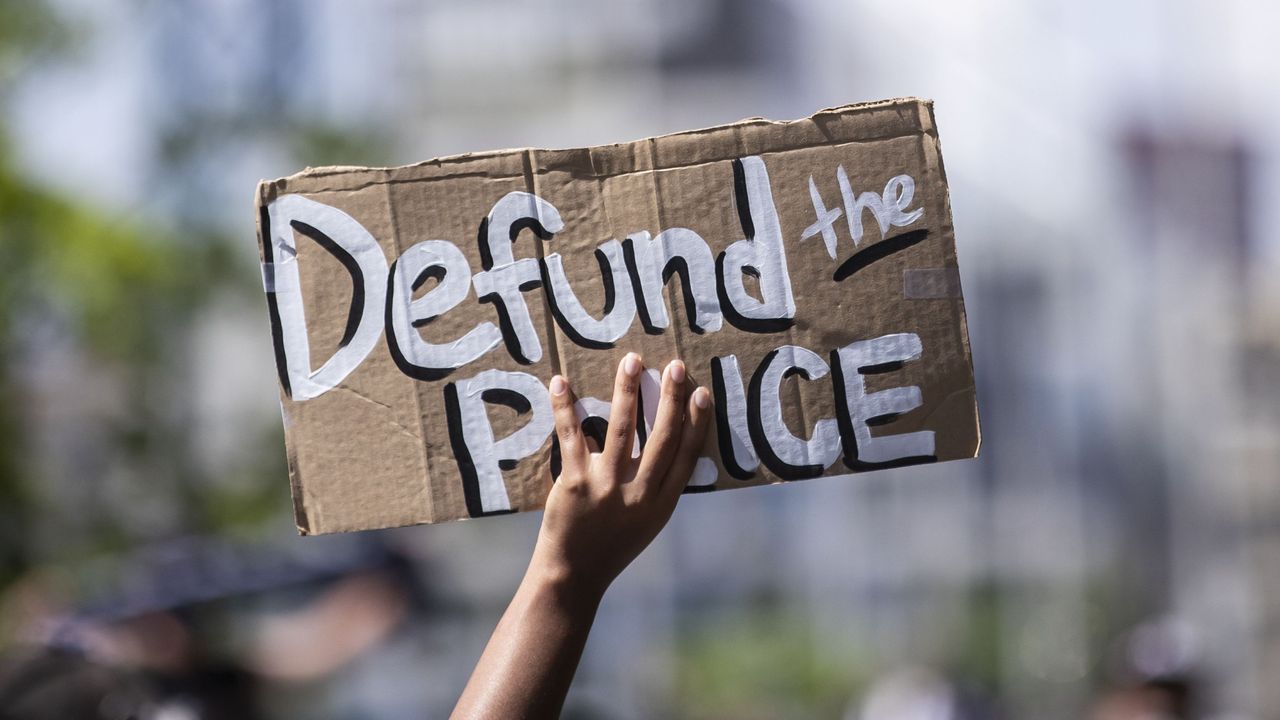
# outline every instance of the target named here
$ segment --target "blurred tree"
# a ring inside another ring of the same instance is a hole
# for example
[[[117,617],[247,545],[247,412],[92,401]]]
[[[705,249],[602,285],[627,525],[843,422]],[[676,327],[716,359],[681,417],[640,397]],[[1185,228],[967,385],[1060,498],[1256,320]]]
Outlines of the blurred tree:
[[[31,222],[41,211],[30,205],[29,191],[11,170],[6,146],[0,134],[0,588],[21,571],[31,495],[24,470],[22,404],[12,371],[15,352],[14,326],[28,285],[33,281],[28,271],[33,267],[38,250],[30,238]],[[31,57],[64,46],[65,30],[44,2],[15,1],[0,4],[0,101],[7,99],[13,81]]]
[[[182,201],[155,204],[166,217],[126,218],[35,183],[19,168],[0,125],[0,591],[32,566],[72,562],[179,534],[226,534],[288,515],[280,425],[243,428],[235,462],[218,477],[201,462],[195,420],[198,413],[180,390],[191,377],[191,338],[208,311],[228,297],[260,297],[251,239],[228,236],[226,218],[204,216],[211,203],[201,202],[215,178],[228,176],[227,150],[254,139],[286,147],[300,164],[371,163],[387,159],[386,145],[379,133],[338,129],[284,103],[266,102],[277,112],[263,113],[256,102],[228,107],[202,104],[199,89],[218,85],[207,68],[191,67],[192,76],[174,75],[162,89],[183,88],[190,103],[165,103],[173,111],[156,127],[156,155],[136,159],[153,174],[151,186]],[[109,410],[80,420],[95,436],[53,453],[78,454],[72,471],[49,471],[30,421],[41,412],[30,384],[31,367],[68,356],[95,370],[92,379],[68,378],[64,385],[111,386]],[[45,0],[9,0],[0,4],[0,103],[20,80],[73,54],[86,30],[61,18]]]
[[[0,582],[17,572],[34,501],[31,470],[22,455],[30,446],[24,436],[23,411],[29,407],[15,378],[16,362],[28,347],[33,329],[53,320],[72,333],[72,344],[115,371],[128,387],[133,421],[116,437],[141,453],[152,447],[146,436],[156,418],[148,409],[148,388],[155,385],[150,374],[174,358],[171,340],[215,285],[226,278],[230,265],[225,243],[211,242],[176,245],[129,223],[33,185],[18,173],[0,144],[0,430],[0,531],[3,542]]]
[[[26,65],[42,56],[65,51],[73,34],[43,0],[7,0],[0,4],[0,94],[9,86]]]
[[[178,244],[164,233],[43,188],[27,179],[15,165],[0,127],[0,589],[31,564],[31,542],[39,522],[51,528],[71,520],[44,498],[42,480],[32,458],[33,438],[27,433],[33,401],[20,373],[24,359],[38,361],[41,352],[63,352],[66,346],[103,368],[120,387],[127,406],[116,413],[123,421],[107,433],[110,449],[107,459],[163,472],[194,472],[184,459],[190,445],[186,429],[165,421],[166,385],[157,378],[181,365],[182,334],[205,299],[234,277],[232,257],[227,239],[209,235]],[[9,96],[13,81],[40,57],[62,52],[72,34],[45,3],[23,1],[0,3],[0,97]],[[90,529],[80,537],[92,540],[78,552],[91,552],[126,534],[105,507],[75,523]],[[187,486],[150,479],[159,492]],[[42,348],[50,334],[58,337],[58,348]]]

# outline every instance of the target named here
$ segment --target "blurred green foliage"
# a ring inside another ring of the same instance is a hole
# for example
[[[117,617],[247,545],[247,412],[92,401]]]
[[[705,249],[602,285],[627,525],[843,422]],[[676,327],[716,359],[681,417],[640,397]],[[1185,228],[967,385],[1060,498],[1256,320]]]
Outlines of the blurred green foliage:
[[[0,4],[0,88],[4,87],[15,78],[26,64],[47,54],[63,52],[69,47],[75,34],[64,20],[60,17],[42,0],[6,0]]]
[[[14,321],[37,308],[63,316],[87,349],[104,359],[133,364],[157,359],[165,330],[200,304],[214,280],[226,277],[232,265],[227,247],[216,242],[177,242],[128,219],[115,217],[31,184],[12,167],[5,152],[0,149],[0,254],[5,330],[11,330]]]
[[[232,265],[226,242],[177,242],[136,222],[108,214],[32,184],[15,169],[7,153],[0,148],[0,389],[0,539],[0,583],[21,571],[31,523],[39,521],[35,471],[25,459],[30,446],[23,414],[32,407],[16,374],[21,360],[45,333],[52,333],[60,344],[86,354],[93,364],[105,366],[128,388],[123,394],[133,406],[114,438],[124,453],[143,456],[167,445],[155,436],[173,432],[148,410],[156,373],[176,363],[172,341],[213,290],[230,278]]]
[[[235,459],[220,463],[216,478],[201,456],[195,420],[201,410],[184,401],[180,388],[191,379],[192,334],[215,308],[257,309],[244,298],[261,299],[252,238],[228,236],[224,219],[170,212],[168,216],[120,214],[44,186],[23,173],[0,125],[0,597],[10,583],[32,569],[55,566],[67,569],[103,555],[126,554],[138,545],[178,534],[246,534],[289,515],[282,433],[279,421],[240,429]],[[307,118],[246,113],[224,116],[198,106],[177,114],[171,124],[158,128],[155,156],[138,159],[153,168],[155,184],[170,194],[203,193],[204,157],[217,157],[227,145],[264,134],[284,144],[302,164],[378,164],[387,161],[386,144],[378,133],[340,130]],[[28,381],[32,365],[51,357],[72,359],[71,367],[92,368],[93,378],[75,378],[89,386],[107,386],[110,408],[76,420],[94,435],[79,450],[83,477],[50,477],[30,421],[45,409]],[[45,66],[73,60],[83,29],[67,22],[44,0],[0,1],[0,102],[11,94],[16,80]]]
[[[185,371],[188,332],[211,298],[231,287],[244,292],[254,287],[251,268],[229,238],[210,231],[178,231],[148,218],[125,217],[38,185],[18,168],[0,127],[0,590],[32,567],[51,562],[65,562],[125,548],[142,539],[108,500],[128,506],[128,497],[161,497],[184,532],[209,532],[231,522],[260,520],[281,507],[283,483],[273,483],[269,494],[264,482],[210,482],[195,459],[193,431],[171,393]],[[95,368],[94,380],[111,384],[121,407],[113,407],[93,459],[100,463],[89,477],[48,479],[35,461],[35,439],[28,425],[43,399],[32,397],[23,370],[51,353],[74,355],[81,365]],[[73,34],[44,3],[13,0],[0,5],[0,98],[8,94],[14,74],[65,51]],[[260,433],[261,447],[247,448],[245,468],[281,472],[280,437],[277,428]],[[66,484],[80,483],[93,513],[63,506],[48,490],[54,479]],[[59,541],[35,547],[38,538],[52,535]],[[97,487],[101,479],[112,477],[113,490]]]
[[[325,124],[309,122],[299,123],[292,128],[289,138],[291,153],[313,167],[346,165],[369,166],[388,165],[392,162],[384,134],[379,132],[358,132]]]
[[[690,626],[681,636],[677,657],[679,681],[674,705],[681,708],[688,717],[703,720],[764,720],[772,718],[841,718],[851,698],[865,686],[868,669],[853,647],[837,656],[813,638],[813,625],[804,618],[768,605],[738,613],[721,614]]]

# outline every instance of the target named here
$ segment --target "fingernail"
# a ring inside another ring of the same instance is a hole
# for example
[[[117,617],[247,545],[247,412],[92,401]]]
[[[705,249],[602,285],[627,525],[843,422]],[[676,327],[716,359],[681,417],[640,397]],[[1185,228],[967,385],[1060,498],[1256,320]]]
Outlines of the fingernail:
[[[634,376],[638,374],[640,370],[640,361],[639,356],[634,353],[628,353],[623,362],[623,369],[626,374],[630,376]]]
[[[551,379],[550,386],[550,391],[552,395],[558,396],[562,395],[567,391],[568,387],[567,381],[561,375],[556,375]]]
[[[710,403],[710,395],[705,387],[700,387],[693,393],[693,399],[696,406],[701,409],[705,409],[709,407]]]
[[[686,370],[682,361],[678,360],[673,360],[668,366],[669,377],[675,384],[681,384],[685,381],[686,375]]]

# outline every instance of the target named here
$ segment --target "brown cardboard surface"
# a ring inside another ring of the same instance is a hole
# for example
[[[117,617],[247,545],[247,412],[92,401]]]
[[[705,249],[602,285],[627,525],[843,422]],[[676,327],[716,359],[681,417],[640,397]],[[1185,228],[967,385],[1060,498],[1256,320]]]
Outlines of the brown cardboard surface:
[[[717,389],[717,421],[690,491],[723,489],[975,456],[979,443],[976,399],[945,175],[930,101],[902,99],[829,109],[790,123],[759,119],[603,147],[562,150],[508,150],[449,157],[397,168],[319,168],[258,185],[260,249],[281,383],[281,400],[297,524],[304,534],[388,527],[539,509],[551,480],[555,462],[543,388],[555,372],[568,376],[587,411],[608,401],[615,365],[627,351],[639,352],[651,369],[680,356],[693,382]],[[655,278],[668,258],[662,294],[645,295],[640,278]],[[854,243],[849,210],[858,208],[862,236]],[[831,223],[820,225],[814,194]],[[523,271],[521,289],[503,284]],[[644,265],[651,247],[658,265]]]

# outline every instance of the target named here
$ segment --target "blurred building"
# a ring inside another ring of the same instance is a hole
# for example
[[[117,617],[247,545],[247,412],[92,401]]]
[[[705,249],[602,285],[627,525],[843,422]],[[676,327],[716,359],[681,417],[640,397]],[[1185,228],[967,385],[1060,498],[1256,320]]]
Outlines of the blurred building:
[[[65,0],[58,6],[92,31],[78,55],[29,75],[5,113],[26,170],[50,185],[175,227],[229,233],[239,239],[246,277],[257,262],[249,197],[256,180],[330,162],[398,164],[490,147],[594,145],[759,115],[788,119],[847,102],[913,94],[934,99],[948,167],[985,438],[980,460],[685,499],[670,528],[620,581],[603,606],[568,707],[580,717],[627,718],[822,716],[815,703],[786,706],[760,677],[721,678],[697,664],[741,659],[742,672],[775,672],[813,693],[853,693],[905,667],[927,665],[991,698],[1010,717],[1083,718],[1102,687],[1143,678],[1193,677],[1202,717],[1274,717],[1280,692],[1280,482],[1280,203],[1280,95],[1274,86],[1280,6],[1259,2],[922,2],[483,0],[450,3],[234,2],[105,3]],[[376,657],[333,679],[329,717],[363,707],[368,717],[444,716],[520,576],[539,518],[524,517],[387,533],[431,571],[428,583],[446,599]],[[207,439],[197,454],[213,475],[245,437],[279,422],[264,306],[257,297],[225,297],[192,332],[189,417]],[[54,473],[75,477],[62,456],[84,405],[55,364],[38,376],[50,405],[68,409],[44,418],[42,451]],[[775,641],[800,636],[803,667]],[[740,705],[697,700],[740,692]],[[293,532],[282,506],[274,535]],[[86,446],[76,467],[92,466],[94,448]]]

